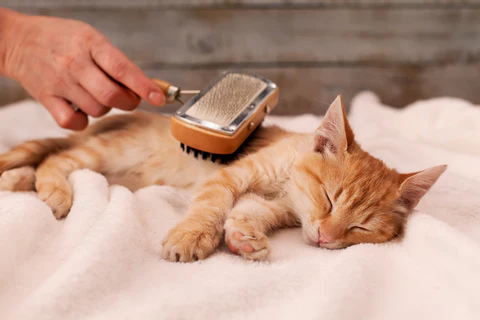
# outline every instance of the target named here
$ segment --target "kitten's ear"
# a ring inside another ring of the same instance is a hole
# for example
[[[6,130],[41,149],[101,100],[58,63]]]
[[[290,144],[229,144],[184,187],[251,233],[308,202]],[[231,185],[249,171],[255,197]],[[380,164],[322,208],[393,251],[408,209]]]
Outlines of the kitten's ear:
[[[419,172],[407,174],[400,174],[400,183],[401,183],[399,188],[400,196],[399,200],[410,210],[412,210],[426,193],[433,185],[441,175],[445,171],[447,167],[446,165],[441,165],[424,170]]]
[[[341,95],[340,94],[330,106],[320,125],[315,132],[314,137],[314,151],[322,153],[328,149],[335,154],[341,151],[347,151],[348,147],[354,142],[354,135],[348,122]]]

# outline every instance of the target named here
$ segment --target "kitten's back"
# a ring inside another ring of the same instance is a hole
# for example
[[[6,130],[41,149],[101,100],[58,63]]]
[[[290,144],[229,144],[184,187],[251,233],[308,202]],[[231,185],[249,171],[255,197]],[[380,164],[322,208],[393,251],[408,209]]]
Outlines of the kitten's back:
[[[95,122],[84,131],[79,133],[75,133],[65,138],[52,138],[25,142],[7,153],[0,155],[0,174],[5,171],[26,166],[37,167],[43,163],[45,159],[54,156],[60,166],[64,160],[77,162],[76,168],[87,168],[105,175],[110,183],[121,184],[133,190],[152,184],[165,184],[180,187],[192,187],[196,185],[221,166],[208,160],[195,159],[192,154],[187,154],[180,149],[180,143],[170,135],[170,122],[168,117],[162,115],[137,111],[131,113],[109,116]],[[285,130],[273,126],[271,127],[259,127],[246,141],[234,155],[228,158],[233,161],[256,152],[289,135]]]

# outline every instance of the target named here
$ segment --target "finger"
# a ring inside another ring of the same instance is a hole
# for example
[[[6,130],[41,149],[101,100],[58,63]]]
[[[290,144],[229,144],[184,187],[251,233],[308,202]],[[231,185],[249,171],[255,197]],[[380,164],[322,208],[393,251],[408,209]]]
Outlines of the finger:
[[[117,84],[95,65],[93,63],[87,66],[80,72],[78,81],[83,88],[99,103],[105,106],[113,107],[124,110],[133,110],[138,106],[140,99],[130,91]]]
[[[46,108],[55,120],[62,128],[74,130],[81,130],[87,127],[88,123],[88,117],[81,111],[75,111],[71,105],[65,100],[61,98],[54,96],[50,96],[48,97],[42,98],[38,101]]]
[[[100,117],[104,115],[109,112],[111,108],[106,107],[93,98],[84,88],[78,85],[70,87],[68,91],[64,93],[64,97],[69,101],[76,105],[77,107],[85,113],[93,117]]]
[[[165,96],[158,86],[150,79],[134,64],[122,53],[117,49],[107,40],[102,37],[102,40],[94,44],[91,49],[92,58],[99,67],[112,78],[119,82],[145,100],[154,105],[163,105],[165,102]]]

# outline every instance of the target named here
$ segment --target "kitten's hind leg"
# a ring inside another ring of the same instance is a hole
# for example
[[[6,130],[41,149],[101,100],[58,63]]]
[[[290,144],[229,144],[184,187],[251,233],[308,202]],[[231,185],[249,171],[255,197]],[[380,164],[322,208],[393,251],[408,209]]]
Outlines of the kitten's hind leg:
[[[249,260],[265,260],[270,252],[270,246],[266,235],[273,230],[284,227],[294,226],[298,225],[297,219],[288,211],[283,203],[283,199],[268,200],[256,194],[246,194],[240,198],[235,206],[229,214],[224,226],[225,232],[225,240],[231,251]]]
[[[54,215],[57,219],[64,217],[68,214],[73,203],[73,192],[68,180],[68,176],[74,171],[78,169],[85,169],[98,170],[103,160],[101,153],[95,151],[95,149],[86,144],[72,148],[51,156],[41,163],[37,169],[35,186],[39,197],[42,200],[51,208]]]
[[[75,146],[75,139],[71,138],[47,138],[49,139],[33,140],[22,143],[6,153],[0,154],[0,175],[4,172],[9,170],[26,166],[30,166],[34,167],[41,163],[44,159],[50,155],[69,148]]]
[[[30,191],[34,190],[35,178],[35,168],[28,166],[24,166],[26,167],[22,167],[5,171],[0,176],[0,191],[10,191],[15,192]]]

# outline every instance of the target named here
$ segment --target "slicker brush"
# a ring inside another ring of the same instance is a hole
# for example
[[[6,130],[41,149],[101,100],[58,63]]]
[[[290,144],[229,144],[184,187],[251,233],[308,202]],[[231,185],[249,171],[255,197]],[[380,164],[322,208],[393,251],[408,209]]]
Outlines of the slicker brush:
[[[181,149],[203,159],[213,161],[225,159],[234,154],[243,143],[260,124],[263,120],[275,107],[278,101],[279,89],[274,83],[264,78],[251,74],[235,72],[226,72],[196,94],[177,111],[171,118],[171,135],[180,142]],[[172,89],[172,101],[178,99],[183,90]],[[178,95],[173,94],[176,91]]]

